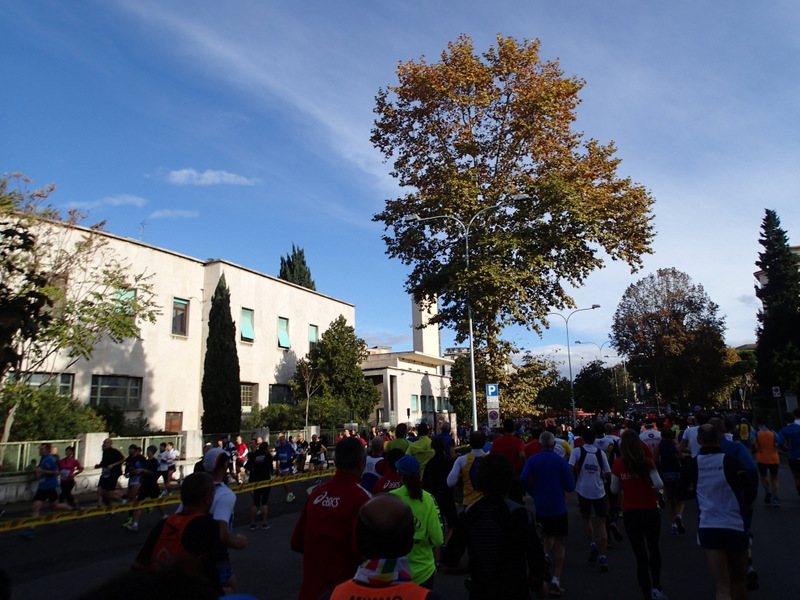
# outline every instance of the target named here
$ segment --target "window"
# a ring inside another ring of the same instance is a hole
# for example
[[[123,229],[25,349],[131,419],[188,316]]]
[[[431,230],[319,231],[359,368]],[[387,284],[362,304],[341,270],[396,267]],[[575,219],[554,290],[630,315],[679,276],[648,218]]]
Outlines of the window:
[[[436,403],[437,407],[436,410],[440,412],[445,410],[443,399],[443,397],[437,397],[436,399]]]
[[[166,412],[165,425],[165,432],[178,432],[182,430],[182,412]]]
[[[56,388],[58,394],[71,396],[73,391],[74,375],[70,373],[27,373],[22,376],[25,384],[33,388],[40,388],[51,387]],[[17,380],[17,375],[13,373],[9,376],[13,382]]]
[[[269,387],[269,404],[290,404],[293,400],[291,391],[288,385],[276,384],[271,384]]]
[[[91,406],[104,405],[120,408],[124,410],[137,410],[141,408],[142,381],[140,377],[93,375],[92,379],[90,401]]]
[[[290,340],[289,335],[289,320],[280,316],[278,319],[278,346],[281,348],[291,348]]]
[[[255,338],[254,329],[254,312],[252,309],[242,308],[241,313],[240,336],[242,341],[253,342]]]
[[[249,409],[254,405],[254,393],[256,384],[250,383],[241,383],[240,387],[241,407]]]
[[[412,395],[411,398],[411,410],[415,412],[419,410],[418,405],[418,396],[416,395]]]
[[[177,298],[173,298],[172,335],[187,336],[188,326],[188,309],[189,301]]]
[[[120,289],[115,289],[115,301],[119,306],[122,312],[129,314],[133,314],[133,308],[131,305],[136,299],[136,290]]]
[[[309,351],[315,348],[317,344],[318,340],[318,326],[314,325],[309,325]]]

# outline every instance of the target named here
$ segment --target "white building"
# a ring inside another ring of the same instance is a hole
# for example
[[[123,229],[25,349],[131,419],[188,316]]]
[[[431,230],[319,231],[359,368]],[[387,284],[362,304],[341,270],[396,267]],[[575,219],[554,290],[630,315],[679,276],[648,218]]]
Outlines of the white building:
[[[441,356],[439,327],[428,322],[438,308],[435,303],[427,312],[414,303],[412,310],[413,334],[413,350],[406,352],[391,352],[391,348],[385,347],[369,348],[370,354],[362,364],[362,370],[378,387],[382,399],[370,421],[395,425],[400,422],[415,424],[425,422],[437,428],[442,421],[455,419],[449,403],[449,374],[444,374],[455,361]]]
[[[236,327],[243,409],[246,413],[253,403],[265,404],[284,401],[288,392],[288,383],[294,373],[297,359],[304,356],[333,320],[342,315],[351,326],[355,320],[354,305],[223,260],[199,260],[127,238],[101,233],[118,256],[131,266],[131,273],[149,272],[162,314],[154,324],[144,323],[141,329],[141,340],[128,340],[120,344],[104,341],[97,346],[91,361],[82,360],[67,368],[67,358],[58,358],[47,369],[57,375],[59,387],[87,403],[106,403],[123,408],[128,416],[144,415],[155,428],[171,431],[199,430],[202,411],[201,385],[211,299],[222,273],[230,290],[231,312]]]

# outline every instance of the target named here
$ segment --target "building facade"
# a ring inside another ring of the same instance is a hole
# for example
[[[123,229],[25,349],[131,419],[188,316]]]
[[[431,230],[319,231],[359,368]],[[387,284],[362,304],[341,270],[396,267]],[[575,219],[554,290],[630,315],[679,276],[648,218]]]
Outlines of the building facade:
[[[452,359],[441,357],[439,327],[429,322],[436,311],[436,302],[427,309],[412,303],[413,342],[414,348],[409,352],[392,352],[390,347],[374,347],[369,349],[369,355],[362,365],[363,373],[373,381],[381,394],[381,400],[370,419],[370,423],[392,425],[404,422],[414,425],[424,422],[437,429],[444,420],[453,423],[455,416],[449,401],[449,368],[453,363]]]
[[[295,372],[297,359],[304,357],[333,320],[342,315],[351,326],[355,320],[354,305],[253,270],[219,259],[203,261],[127,238],[118,237],[102,232],[110,248],[129,265],[132,273],[148,272],[162,313],[155,323],[142,323],[140,339],[114,343],[105,339],[98,345],[91,360],[81,360],[71,365],[66,357],[55,357],[45,373],[34,374],[32,384],[43,381],[52,375],[60,389],[88,404],[107,404],[119,407],[130,417],[142,415],[156,428],[170,431],[199,430],[202,411],[201,386],[211,300],[220,277],[224,274],[230,292],[231,312],[236,329],[243,409],[246,413],[254,403],[284,402],[289,399],[288,383]]]

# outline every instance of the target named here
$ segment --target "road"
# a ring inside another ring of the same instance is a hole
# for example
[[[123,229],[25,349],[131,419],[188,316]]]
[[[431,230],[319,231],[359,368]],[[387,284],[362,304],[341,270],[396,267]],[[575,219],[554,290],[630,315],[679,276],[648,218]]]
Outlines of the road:
[[[139,534],[121,528],[122,516],[107,519],[98,517],[38,527],[35,540],[21,539],[19,530],[0,533],[0,564],[11,575],[16,600],[52,598],[56,592],[63,598],[75,598],[99,583],[128,568],[149,530],[158,520],[158,511],[144,516]],[[236,508],[235,532],[248,535],[248,548],[231,553],[241,590],[263,600],[295,600],[302,580],[302,556],[289,550],[290,535],[307,494],[308,482],[295,482],[292,487],[298,499],[287,504],[281,487],[273,488],[269,504],[271,530],[253,532],[249,530],[249,494],[239,496]],[[800,503],[787,466],[783,463],[778,475],[783,490],[781,508],[766,507],[759,499],[755,507],[754,528],[754,562],[760,573],[761,589],[750,594],[752,598],[800,598],[800,591],[794,597],[786,593],[798,564],[794,543],[800,533]],[[610,573],[599,573],[597,566],[587,562],[588,550],[573,494],[570,500],[570,532],[562,584],[571,598],[593,598],[638,599],[634,557],[626,540],[608,551]],[[704,600],[714,597],[713,587],[703,552],[696,544],[693,525],[696,519],[694,503],[690,501],[686,511],[687,535],[668,535],[668,523],[662,522],[663,588],[672,600]],[[451,600],[467,598],[462,576],[438,575],[434,589]],[[7,505],[5,519],[26,516],[27,505]]]

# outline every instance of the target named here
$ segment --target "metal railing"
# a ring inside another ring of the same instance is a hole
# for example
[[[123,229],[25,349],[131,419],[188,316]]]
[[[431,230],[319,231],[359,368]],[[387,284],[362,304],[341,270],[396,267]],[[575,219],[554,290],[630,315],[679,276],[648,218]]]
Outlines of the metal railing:
[[[81,456],[81,439],[65,439],[63,440],[47,440],[12,442],[0,443],[0,476],[17,475],[33,471],[39,462],[39,446],[46,441],[51,444],[55,453],[60,457],[64,457],[64,448],[71,446],[75,448],[75,457]],[[149,445],[154,445],[158,448],[162,442],[172,442],[183,458],[183,435],[163,435],[124,437],[117,437],[111,438],[113,446],[127,456],[129,446],[134,443],[141,448],[143,453]],[[90,468],[94,465],[84,465],[85,468]]]

